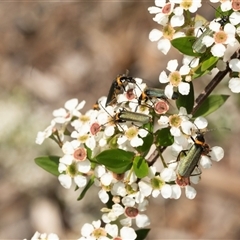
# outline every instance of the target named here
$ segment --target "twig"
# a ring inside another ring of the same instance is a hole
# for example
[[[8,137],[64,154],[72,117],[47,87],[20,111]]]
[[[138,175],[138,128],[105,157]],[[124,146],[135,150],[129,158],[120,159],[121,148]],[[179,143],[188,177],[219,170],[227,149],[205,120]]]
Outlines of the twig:
[[[231,70],[229,67],[228,63],[227,62],[227,66],[225,70],[223,71],[219,71],[211,81],[205,88],[203,92],[199,95],[195,101],[196,102],[192,111],[192,115],[194,115],[198,109],[199,109],[202,104],[206,99],[212,92],[215,88]],[[231,57],[231,59],[234,58],[238,57],[239,59],[239,51],[238,49]]]

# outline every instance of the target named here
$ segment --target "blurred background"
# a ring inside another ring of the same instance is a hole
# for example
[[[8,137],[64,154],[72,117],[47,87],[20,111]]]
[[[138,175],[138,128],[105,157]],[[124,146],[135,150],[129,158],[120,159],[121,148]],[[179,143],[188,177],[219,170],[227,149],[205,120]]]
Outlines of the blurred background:
[[[72,98],[87,101],[85,111],[100,97],[107,94],[110,85],[115,77],[128,69],[131,76],[143,78],[148,86],[160,87],[158,77],[161,71],[165,69],[168,60],[180,57],[175,49],[167,57],[158,51],[156,45],[148,40],[148,35],[151,30],[160,27],[151,20],[153,16],[148,13],[147,8],[154,5],[154,1],[124,1],[42,2],[24,2],[0,2],[0,112],[1,116],[0,131],[0,239],[16,239],[31,238],[35,231],[57,233],[61,239],[75,239],[80,237],[80,229],[85,222],[90,222],[100,217],[99,208],[103,206],[98,199],[97,194],[98,189],[92,189],[81,202],[76,202],[79,192],[62,188],[57,179],[38,167],[34,162],[35,157],[49,154],[60,155],[61,151],[48,139],[40,146],[35,144],[36,133],[48,126],[52,118],[52,111],[63,106],[66,101]],[[240,128],[239,119],[239,95],[233,95],[227,87],[228,79],[215,89],[215,93],[232,94],[226,104],[209,118],[209,128],[220,128],[206,134],[206,140],[212,146],[219,145],[225,149],[225,157],[221,162],[213,164],[212,168],[203,171],[201,183],[195,186],[198,193],[194,200],[188,200],[183,192],[179,200],[152,199],[148,214],[152,223],[148,239],[240,239],[240,159],[239,136]],[[214,17],[214,9],[209,8],[208,3],[204,3],[200,14],[209,13],[203,16],[210,20]],[[201,92],[212,77],[208,76],[196,82],[197,94]],[[229,132],[221,128],[230,128]]]

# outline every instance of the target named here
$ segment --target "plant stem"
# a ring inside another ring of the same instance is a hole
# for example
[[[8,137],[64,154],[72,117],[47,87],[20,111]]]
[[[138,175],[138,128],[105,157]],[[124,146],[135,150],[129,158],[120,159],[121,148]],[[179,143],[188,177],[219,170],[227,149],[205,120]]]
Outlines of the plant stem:
[[[205,100],[212,92],[215,88],[223,79],[231,70],[227,62],[227,66],[225,70],[223,71],[219,71],[211,81],[205,88],[203,92],[199,95],[195,101],[196,102],[192,111],[192,115],[194,115],[198,109],[199,109],[201,105]],[[236,58],[236,57],[239,58],[239,51],[238,49],[231,57],[231,59]]]
[[[229,66],[227,65],[226,69],[223,71],[219,71],[211,81],[205,88],[203,92],[199,95],[195,101],[196,102],[192,111],[191,114],[194,115],[198,109],[199,109],[201,105],[211,93],[219,83],[220,83],[230,70]]]

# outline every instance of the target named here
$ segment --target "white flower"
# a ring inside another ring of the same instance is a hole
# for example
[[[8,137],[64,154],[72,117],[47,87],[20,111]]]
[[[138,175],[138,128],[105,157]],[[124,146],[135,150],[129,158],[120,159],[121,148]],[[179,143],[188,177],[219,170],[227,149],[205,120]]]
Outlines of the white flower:
[[[212,21],[209,25],[209,30],[210,28],[213,32],[213,35],[203,37],[202,42],[204,44],[208,47],[212,46],[211,49],[211,53],[216,57],[223,57],[227,48],[226,48],[225,44],[226,45],[234,46],[237,41],[235,37],[236,30],[235,26],[229,23],[225,24],[225,25],[222,31],[221,29],[221,25],[219,21]]]
[[[142,228],[146,227],[146,226],[150,225],[150,221],[147,215],[143,214],[141,214],[138,212],[144,211],[148,202],[147,200],[143,201],[142,203],[137,206],[136,207],[136,202],[132,197],[128,196],[127,196],[122,199],[122,202],[125,207],[125,210],[124,210],[126,218],[120,220],[120,223],[124,226],[128,226],[128,227],[132,225],[132,220],[135,219],[137,227]]]
[[[97,115],[99,114],[99,111],[97,111],[92,109],[83,114],[79,113],[78,119],[74,120],[71,124],[77,131],[82,132],[84,131],[86,133],[90,131],[90,127],[92,123],[96,122]]]
[[[158,41],[157,47],[163,54],[167,54],[171,47],[171,40],[185,35],[184,32],[176,31],[173,27],[178,27],[183,25],[185,21],[185,19],[183,13],[183,9],[180,7],[176,7],[174,10],[174,5],[175,5],[173,1],[166,3],[166,1],[164,0],[160,0],[162,1],[155,1],[155,3],[157,7],[149,7],[148,9],[151,14],[156,14],[153,20],[163,26],[161,31],[154,29],[150,32],[149,37],[150,41]],[[168,18],[171,16],[171,19]]]
[[[55,117],[54,119],[56,123],[58,123],[62,124],[68,122],[72,119],[73,116],[79,116],[80,114],[79,110],[80,110],[84,107],[85,103],[85,101],[78,103],[78,99],[71,99],[66,102],[64,106],[66,108],[61,108],[53,111],[53,116]]]
[[[148,10],[150,14],[156,14],[153,20],[157,22],[161,25],[165,26],[168,22],[169,18],[169,16],[172,12],[173,10],[174,4],[170,3],[166,3],[166,1],[164,0],[160,0],[162,1],[155,1],[155,3],[157,7],[153,6],[154,7],[149,7]]]
[[[190,1],[182,0],[172,0],[172,2],[177,3],[179,3],[181,8],[183,8],[185,10],[189,10],[189,12],[193,13],[197,11],[199,7],[200,9],[201,5],[202,7],[201,0],[194,0]]]
[[[182,32],[175,32],[175,30],[169,24],[169,26],[163,29],[163,31],[159,31],[155,29],[151,31],[149,35],[149,39],[152,41],[158,41],[157,45],[158,51],[159,49],[162,53],[166,55],[170,49],[171,47],[171,40],[177,38],[185,36],[186,35]]]
[[[190,87],[189,83],[185,82],[182,81],[184,77],[184,76],[188,75],[191,69],[190,68],[188,65],[183,65],[178,72],[176,70],[178,66],[178,61],[176,60],[170,60],[168,63],[167,68],[170,72],[171,73],[167,76],[166,72],[164,71],[161,72],[159,78],[160,83],[169,83],[165,88],[165,94],[169,99],[173,95],[174,89],[174,87],[178,87],[179,92],[183,95],[188,95],[189,91],[190,91]]]
[[[80,145],[79,141],[75,140],[72,140],[74,141],[64,143],[62,149],[65,154],[61,159],[60,157],[58,170],[61,174],[58,177],[59,180],[62,186],[66,188],[70,188],[72,184],[72,179],[73,179],[77,186],[81,188],[85,186],[87,182],[87,178],[81,174],[86,173],[87,173],[91,170],[91,165],[90,161],[86,158],[86,149],[83,147],[79,147]]]
[[[119,239],[117,238],[123,239],[132,240],[136,239],[137,236],[133,228],[129,227],[124,227],[120,228],[120,233],[119,235],[119,230],[117,225],[115,224],[106,224],[105,229],[110,236],[114,239]]]
[[[121,145],[127,141],[127,140],[130,141],[130,145],[133,147],[137,147],[143,145],[143,139],[139,137],[146,137],[146,136],[148,132],[146,130],[137,128],[138,127],[132,126],[125,131],[124,135],[120,136],[117,141],[118,144]]]
[[[194,127],[193,123],[189,121],[190,115],[188,115],[186,109],[182,107],[180,107],[179,112],[178,114],[171,115],[168,117],[164,116],[160,116],[158,123],[160,126],[162,128],[170,126],[171,127],[170,131],[173,136],[181,136],[183,131],[184,134],[191,135],[191,132]]]
[[[68,166],[62,163],[59,163],[59,166],[58,171],[63,174],[58,175],[58,179],[60,183],[63,187],[68,189],[71,187],[72,183],[72,178],[76,184],[79,188],[81,188],[85,187],[87,183],[87,179],[85,176],[79,175],[77,173],[78,170],[77,163],[75,162]],[[62,172],[66,172],[66,174],[65,174]]]
[[[65,155],[61,158],[60,158],[59,162],[64,164],[69,165],[75,160],[77,164],[78,170],[79,172],[83,173],[87,173],[89,172],[91,168],[91,164],[89,160],[85,157],[87,157],[86,149],[82,147],[80,147],[80,142],[76,140],[74,140],[70,142],[65,142],[62,148],[63,152]]]
[[[43,131],[39,131],[36,138],[36,142],[35,140],[36,144],[37,144],[41,145],[45,139],[51,136],[54,130],[54,129],[56,122],[53,120],[52,119],[50,126],[49,126]]]
[[[100,199],[103,203],[107,203],[109,199],[109,194],[108,196],[107,191],[110,191],[112,187],[111,185],[114,180],[113,175],[112,173],[106,171],[105,167],[101,166],[97,166],[94,171],[95,173],[96,178],[94,180],[95,184],[96,185],[102,187],[102,188],[98,193],[98,195]],[[97,179],[98,176],[99,179]]]
[[[124,183],[120,181],[119,181],[115,183],[114,183],[111,190],[112,195],[115,195],[122,196],[122,197],[126,195],[127,193],[126,187]]]
[[[71,133],[71,137],[74,138],[76,138],[78,142],[82,144],[86,144],[86,146],[92,150],[96,147],[96,140],[95,136],[89,133],[90,129],[90,125],[89,127],[84,126],[86,127],[82,127],[77,130],[79,131],[74,131]],[[99,129],[97,129],[94,130],[96,134],[97,134],[100,129],[100,125],[96,123],[97,128],[99,127]]]
[[[80,239],[97,240],[97,239],[102,240],[111,240],[107,237],[107,233],[105,229],[101,227],[101,221],[99,220],[97,221],[93,221],[92,224],[86,223],[85,223],[81,229],[81,235],[85,238],[80,238]]]
[[[102,218],[103,222],[108,223],[109,223],[118,219],[118,217],[122,215],[123,213],[124,215],[124,207],[117,203],[116,203],[112,205],[112,209],[106,213],[102,215]]]
[[[169,168],[165,168],[161,171],[160,175],[156,175],[156,168],[152,166],[149,168],[149,172],[148,177],[143,179],[139,181],[138,186],[139,184],[139,191],[146,197],[150,196],[150,194],[155,198],[159,196],[160,193],[164,198],[170,198],[172,194],[172,190],[171,185],[170,185],[165,182],[175,181],[176,177],[174,170]]]

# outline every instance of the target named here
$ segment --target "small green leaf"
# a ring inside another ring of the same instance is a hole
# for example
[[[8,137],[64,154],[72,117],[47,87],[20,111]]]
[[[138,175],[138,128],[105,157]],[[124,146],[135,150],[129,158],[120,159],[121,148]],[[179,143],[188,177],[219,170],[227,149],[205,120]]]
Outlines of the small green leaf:
[[[220,5],[219,7],[214,10],[216,10],[215,15],[216,18],[223,18],[225,16],[229,17],[233,11],[231,8],[229,11],[222,11]]]
[[[201,116],[206,116],[215,111],[223,105],[227,99],[228,99],[229,95],[211,95],[205,100],[201,106],[196,112],[193,116],[195,118]]]
[[[192,82],[189,82],[190,86],[190,91],[188,95],[183,95],[179,93],[179,97],[176,101],[176,104],[179,110],[180,107],[185,107],[187,111],[188,114],[190,114],[193,108],[194,104],[194,90]]]
[[[215,57],[214,57],[210,54],[209,49],[201,56],[201,57],[199,61],[201,63],[198,67],[197,70],[196,68],[192,77],[192,80],[200,77],[207,74],[215,67],[217,62],[219,59]]]
[[[198,69],[194,72],[194,73],[192,77],[192,81],[193,80],[200,77],[209,73],[211,71],[205,70],[207,71],[201,71],[201,68],[200,68]]]
[[[117,174],[123,173],[131,168],[133,160],[134,154],[133,152],[128,152],[121,149],[110,149],[102,152],[95,157],[98,162],[98,163],[102,164],[107,167],[106,168],[115,173],[119,173]]]
[[[196,41],[196,37],[190,36],[187,37],[184,37],[176,38],[171,41],[172,46],[179,50],[182,53],[191,56],[200,56],[200,54],[198,53],[193,52],[192,44]]]
[[[164,129],[160,129],[156,131],[154,135],[155,135],[155,143],[157,147],[162,146],[169,146],[173,144],[174,140],[173,136],[171,135],[170,130],[169,128],[162,128]]]
[[[113,149],[117,149],[118,147],[118,143],[117,142],[118,138],[120,135],[121,134],[117,134],[112,137],[108,139],[108,143],[110,148]]]
[[[92,160],[92,150],[85,145],[84,146],[87,151],[87,158],[90,160]]]
[[[88,190],[89,188],[90,190],[90,188],[94,183],[94,178],[96,177],[92,176],[91,177],[88,182],[87,185],[86,185],[77,199],[79,201],[83,199]]]
[[[59,160],[60,157],[56,156],[43,156],[45,157],[41,157],[35,158],[35,163],[42,168],[48,172],[56,176],[59,176],[60,174],[58,170]]]
[[[151,146],[153,142],[153,135],[149,133],[145,138],[142,138],[144,142],[143,145],[136,148],[139,153],[143,155],[146,155],[150,149]]]
[[[136,231],[137,236],[136,240],[142,240],[146,239],[148,234],[150,230],[151,229],[139,229],[137,230]]]
[[[138,178],[142,178],[146,176],[147,176],[148,172],[148,168],[149,168],[147,163],[145,159],[144,158],[140,156],[136,156],[134,159],[133,164],[133,168],[134,172]]]
[[[204,72],[208,70],[208,71],[212,70],[215,66],[217,62],[219,59],[218,57],[213,57],[213,56],[209,58],[202,63],[201,67],[201,71]]]

